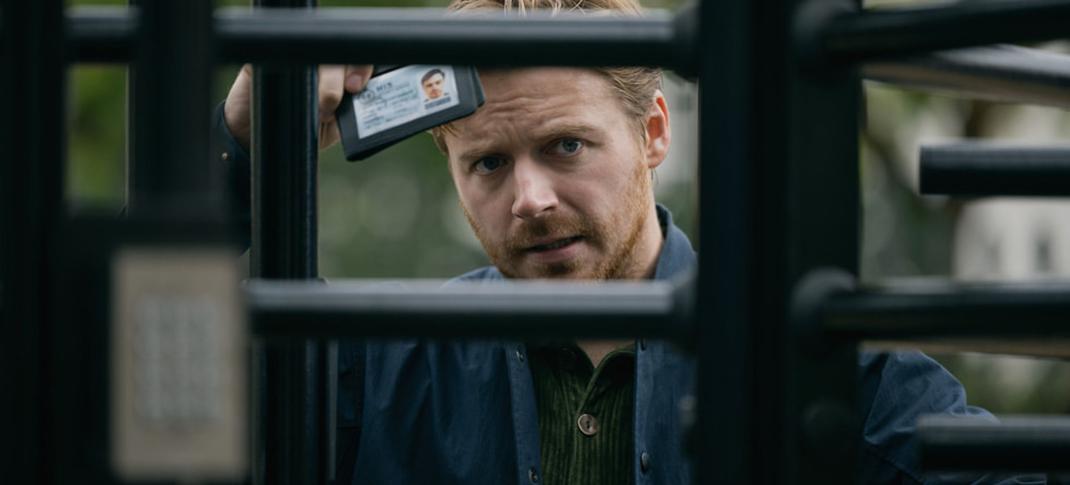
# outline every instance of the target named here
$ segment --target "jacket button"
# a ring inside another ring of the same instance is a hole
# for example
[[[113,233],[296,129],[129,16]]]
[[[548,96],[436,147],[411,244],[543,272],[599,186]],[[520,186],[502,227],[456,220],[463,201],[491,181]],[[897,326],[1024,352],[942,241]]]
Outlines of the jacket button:
[[[515,354],[519,362],[523,363],[525,360],[525,358],[522,346],[518,346],[516,349]]]
[[[537,471],[535,467],[531,467],[529,470],[529,481],[532,483],[537,483],[539,480],[539,476]]]
[[[650,465],[650,457],[649,453],[643,451],[640,456],[640,463],[641,471],[644,473],[648,472]]]
[[[594,416],[585,413],[579,416],[577,422],[578,427],[581,433],[587,436],[594,436],[598,431],[598,421]]]
[[[228,161],[230,157],[228,152],[222,152],[221,157],[222,160],[224,161]]]

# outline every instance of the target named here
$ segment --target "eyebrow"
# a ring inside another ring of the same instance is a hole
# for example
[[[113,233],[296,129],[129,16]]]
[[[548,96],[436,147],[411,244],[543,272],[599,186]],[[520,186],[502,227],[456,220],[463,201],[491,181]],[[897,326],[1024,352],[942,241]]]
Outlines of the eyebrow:
[[[535,138],[542,140],[548,140],[560,138],[580,133],[601,132],[601,128],[595,125],[582,122],[567,122],[563,123],[552,124],[548,127],[534,130],[536,134]]]
[[[601,130],[598,126],[583,122],[565,122],[561,123],[553,123],[546,127],[533,130],[533,138],[540,140],[551,140],[565,137],[575,135],[579,133],[600,132]],[[468,160],[473,159],[494,151],[495,143],[487,143],[485,144],[479,144],[463,152],[458,155],[458,160]]]

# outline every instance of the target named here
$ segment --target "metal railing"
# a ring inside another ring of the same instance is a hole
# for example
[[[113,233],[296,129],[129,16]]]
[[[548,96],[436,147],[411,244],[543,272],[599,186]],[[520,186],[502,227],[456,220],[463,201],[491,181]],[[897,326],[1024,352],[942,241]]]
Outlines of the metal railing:
[[[607,283],[596,286],[586,284],[509,282],[498,285],[454,283],[444,287],[440,281],[414,282],[403,284],[356,280],[351,282],[343,280],[326,285],[321,283],[253,282],[246,289],[254,333],[269,338],[287,337],[446,338],[500,337],[504,331],[512,338],[539,339],[591,337],[652,337],[684,341],[691,332],[691,281],[678,287],[668,283]]]
[[[266,63],[442,63],[484,65],[659,65],[689,72],[695,59],[692,51],[696,18],[692,9],[671,16],[662,12],[642,17],[595,17],[578,14],[541,15],[536,13],[517,19],[499,15],[449,16],[440,9],[328,8],[311,10],[282,4],[270,9],[219,9],[213,18],[220,61]],[[83,7],[70,10],[66,18],[72,59],[93,62],[125,62],[131,59],[139,13],[134,8]]]
[[[60,0],[5,0],[0,6],[3,174],[3,316],[12,330],[4,346],[4,364],[19,391],[4,398],[6,468],[13,483],[115,482],[106,458],[106,345],[85,347],[107,333],[107,291],[105,287],[110,252],[123,243],[227,240],[218,164],[208,156],[201,122],[207,119],[207,82],[215,61],[259,63],[255,96],[252,281],[246,288],[253,333],[266,339],[261,357],[253,479],[259,483],[324,483],[333,479],[332,347],[316,339],[367,336],[639,336],[690,339],[698,364],[693,430],[694,477],[698,483],[849,483],[854,479],[857,340],[967,334],[977,337],[1063,336],[1064,288],[907,288],[901,291],[853,289],[859,254],[858,122],[861,72],[878,80],[1061,105],[1066,97],[1066,56],[1028,56],[1013,48],[932,53],[937,50],[1060,38],[1070,23],[1070,1],[972,2],[913,10],[872,12],[830,1],[704,2],[696,10],[637,18],[449,18],[440,12],[354,9],[318,12],[303,0],[267,2],[252,10],[211,11],[208,0],[143,1],[137,9],[64,11]],[[315,131],[314,62],[430,62],[487,65],[661,65],[697,77],[700,91],[700,258],[697,276],[682,288],[657,283],[591,286],[581,292],[554,287],[406,289],[280,281],[316,278]],[[130,219],[117,223],[67,215],[62,206],[64,72],[66,62],[132,63]],[[1068,448],[1064,422],[1041,436],[1016,423],[965,429],[932,420],[919,426],[926,462],[949,469],[1048,468]],[[1038,450],[1039,458],[988,461],[1013,445]],[[991,165],[970,163],[949,178],[984,178]],[[838,268],[840,276],[808,277],[824,267]],[[406,317],[404,325],[379,325],[390,315]],[[970,193],[1000,189],[963,182]],[[1063,169],[1041,160],[1034,173]],[[482,292],[478,303],[449,297]],[[1018,193],[1035,187],[1026,174]]]
[[[972,142],[942,145],[922,146],[920,153],[919,188],[922,193],[961,196],[1070,196],[1070,145],[1042,147]]]

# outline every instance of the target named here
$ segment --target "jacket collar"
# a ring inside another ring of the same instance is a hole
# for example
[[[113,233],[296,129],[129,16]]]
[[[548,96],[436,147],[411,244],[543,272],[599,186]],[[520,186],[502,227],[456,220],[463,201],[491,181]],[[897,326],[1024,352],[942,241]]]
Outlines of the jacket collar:
[[[686,235],[673,223],[671,212],[659,203],[656,207],[657,214],[664,238],[655,269],[654,280],[663,280],[674,279],[692,270],[697,262],[696,256],[692,246]]]

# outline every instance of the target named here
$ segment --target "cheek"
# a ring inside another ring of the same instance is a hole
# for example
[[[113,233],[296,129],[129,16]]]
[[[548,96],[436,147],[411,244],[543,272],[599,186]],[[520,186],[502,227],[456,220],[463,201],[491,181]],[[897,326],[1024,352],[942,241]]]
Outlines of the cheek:
[[[635,158],[635,154],[621,151],[610,151],[601,153],[597,163],[591,164],[590,168],[582,179],[587,183],[576,183],[574,189],[585,198],[588,204],[593,204],[611,202],[616,200],[633,190],[634,176],[636,165],[639,161]]]
[[[476,178],[464,178],[454,177],[455,186],[458,191],[460,199],[470,211],[475,211],[485,207],[493,201],[494,193],[490,190]]]
[[[573,174],[569,177],[563,177],[556,186],[558,199],[563,203],[581,213],[590,213],[602,202],[609,190],[604,186],[605,182],[593,172],[581,175]]]
[[[502,220],[508,221],[511,205],[501,197],[498,191],[491,191],[480,185],[478,181],[460,180],[454,177],[455,185],[462,205],[469,215],[479,226],[492,235],[496,232]]]

